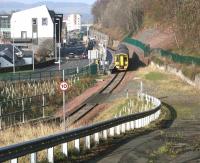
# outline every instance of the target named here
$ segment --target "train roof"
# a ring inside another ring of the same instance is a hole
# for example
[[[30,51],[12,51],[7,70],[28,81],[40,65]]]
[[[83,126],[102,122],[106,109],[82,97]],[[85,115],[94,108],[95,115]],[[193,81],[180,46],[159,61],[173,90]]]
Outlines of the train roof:
[[[126,45],[122,44],[118,44],[120,45],[118,46],[116,51],[115,54],[124,53],[125,54],[129,54],[129,51]]]

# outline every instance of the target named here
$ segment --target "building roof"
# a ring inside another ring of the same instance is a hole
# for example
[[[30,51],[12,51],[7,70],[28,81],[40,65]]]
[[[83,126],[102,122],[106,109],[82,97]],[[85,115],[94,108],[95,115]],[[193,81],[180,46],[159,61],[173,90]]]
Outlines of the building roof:
[[[0,57],[2,57],[8,61],[9,62],[13,64],[13,46],[10,44],[0,44]],[[15,47],[15,55],[14,53],[15,61],[15,65],[17,66],[26,64],[24,63],[26,62],[22,59],[24,58],[19,57],[18,58],[16,54],[18,51]]]

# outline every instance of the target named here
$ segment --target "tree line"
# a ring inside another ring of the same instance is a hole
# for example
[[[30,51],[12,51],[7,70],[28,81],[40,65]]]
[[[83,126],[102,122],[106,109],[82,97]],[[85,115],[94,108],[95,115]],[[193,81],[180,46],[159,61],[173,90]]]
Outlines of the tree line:
[[[155,22],[160,22],[158,23],[168,25],[172,28],[177,39],[177,45],[181,47],[182,46],[186,46],[191,49],[195,49],[196,51],[200,51],[200,1],[194,0],[97,0],[93,6],[92,11],[94,18],[94,23],[99,24],[104,28],[118,28],[126,34],[136,32],[143,27],[144,21],[146,17]]]

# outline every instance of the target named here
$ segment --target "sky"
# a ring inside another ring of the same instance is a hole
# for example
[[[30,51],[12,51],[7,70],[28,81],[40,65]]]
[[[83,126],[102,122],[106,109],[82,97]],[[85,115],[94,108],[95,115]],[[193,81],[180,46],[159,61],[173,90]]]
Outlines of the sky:
[[[1,1],[12,1],[19,2],[28,3],[43,2],[49,1],[56,2],[80,2],[89,4],[93,4],[96,0],[0,0]]]

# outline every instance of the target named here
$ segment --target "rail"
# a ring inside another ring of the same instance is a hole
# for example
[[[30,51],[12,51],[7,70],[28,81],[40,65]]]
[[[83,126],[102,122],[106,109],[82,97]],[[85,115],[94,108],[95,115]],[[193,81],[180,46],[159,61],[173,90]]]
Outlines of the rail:
[[[94,134],[94,138],[95,142],[99,143],[99,139],[101,135],[105,139],[107,139],[109,131],[109,136],[121,135],[120,134],[135,128],[141,128],[147,126],[150,122],[154,121],[159,117],[161,110],[161,101],[156,98],[152,96],[145,94],[138,94],[138,97],[144,99],[148,102],[152,102],[154,107],[149,109],[148,111],[143,112],[135,114],[131,114],[127,116],[124,116],[117,118],[94,124],[89,126],[83,127],[66,132],[60,133],[53,135],[21,143],[0,148],[0,162],[11,160],[12,163],[18,163],[18,158],[23,156],[30,155],[30,163],[37,163],[37,152],[47,149],[47,156],[48,162],[54,162],[54,147],[62,144],[62,151],[65,156],[68,156],[67,146],[67,142],[74,141],[75,143],[75,149],[80,152],[80,139],[85,137],[86,148],[90,150],[90,143],[91,135]]]

